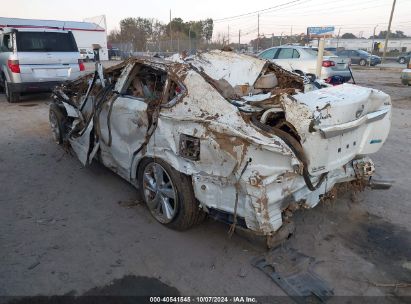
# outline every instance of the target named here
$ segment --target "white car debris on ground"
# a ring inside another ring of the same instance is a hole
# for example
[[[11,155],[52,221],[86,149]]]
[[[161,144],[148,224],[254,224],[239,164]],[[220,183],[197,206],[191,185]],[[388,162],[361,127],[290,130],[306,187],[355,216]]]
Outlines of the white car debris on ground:
[[[269,246],[276,243],[276,232],[289,221],[287,214],[301,207],[312,208],[330,193],[336,184],[350,182],[358,189],[367,185],[390,186],[371,182],[375,168],[368,155],[379,150],[388,136],[391,121],[391,101],[388,95],[380,91],[348,84],[333,87],[304,79],[270,62],[232,52],[213,51],[174,62],[150,58],[132,58],[121,64],[65,84],[55,90],[50,108],[50,122],[55,139],[59,144],[69,143],[84,166],[96,159],[140,189],[147,206],[156,220],[174,229],[185,229],[200,221],[205,213],[222,220],[267,236]]]

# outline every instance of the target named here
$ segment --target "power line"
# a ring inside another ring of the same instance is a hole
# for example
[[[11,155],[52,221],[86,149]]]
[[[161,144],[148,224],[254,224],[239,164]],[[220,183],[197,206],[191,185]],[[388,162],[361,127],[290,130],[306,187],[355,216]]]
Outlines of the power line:
[[[237,18],[256,14],[264,12],[277,8],[283,7],[287,5],[303,1],[304,0],[294,0],[292,1],[291,1],[281,4],[268,8],[255,11],[238,15],[234,16],[217,19],[214,20],[214,22],[219,22]]]

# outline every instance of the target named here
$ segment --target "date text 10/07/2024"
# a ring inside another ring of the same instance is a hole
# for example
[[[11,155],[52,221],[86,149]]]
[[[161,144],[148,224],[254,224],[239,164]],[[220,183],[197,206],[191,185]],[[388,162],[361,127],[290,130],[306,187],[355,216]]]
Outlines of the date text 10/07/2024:
[[[200,296],[196,297],[150,297],[150,302],[153,303],[256,303],[257,301],[255,297],[242,296],[224,297],[226,296],[219,297],[213,296],[209,297],[205,296]]]

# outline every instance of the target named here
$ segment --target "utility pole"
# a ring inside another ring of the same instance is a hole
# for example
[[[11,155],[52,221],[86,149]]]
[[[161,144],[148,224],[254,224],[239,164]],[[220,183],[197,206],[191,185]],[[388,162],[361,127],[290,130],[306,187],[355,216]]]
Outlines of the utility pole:
[[[256,30],[258,30],[257,45],[257,53],[259,50],[259,44],[260,32],[259,31],[260,27],[259,14],[258,15],[258,29]]]
[[[293,28],[291,25],[290,36],[292,36]]]
[[[231,44],[230,43],[230,28],[228,24],[228,27],[227,38],[228,36],[227,41],[228,41],[227,45]]]
[[[281,46],[282,40],[283,31],[282,33],[281,31],[280,39],[279,46]]]
[[[274,33],[272,33],[272,38],[271,36],[272,44],[271,46],[273,47],[274,45]]]
[[[173,46],[172,33],[171,16],[171,8],[169,13],[170,19],[169,27],[170,33],[170,50],[172,53]]]
[[[396,0],[393,0],[393,3],[390,16],[388,27],[387,33],[385,39],[385,43],[383,53],[382,63],[386,62],[385,61],[385,59],[388,43],[389,37],[391,26],[394,10],[395,8]]]
[[[189,52],[191,55],[191,30],[192,24],[190,24],[189,31]]]
[[[241,31],[239,28],[238,39],[238,48],[239,52],[241,48],[241,43],[240,39],[241,35]]]

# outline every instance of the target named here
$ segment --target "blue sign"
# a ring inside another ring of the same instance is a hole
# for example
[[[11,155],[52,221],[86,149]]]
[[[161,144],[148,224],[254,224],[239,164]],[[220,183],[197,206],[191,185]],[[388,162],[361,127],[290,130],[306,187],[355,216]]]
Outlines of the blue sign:
[[[332,36],[334,32],[335,28],[336,27],[330,26],[328,27],[308,27],[307,30],[307,35],[316,36]]]

